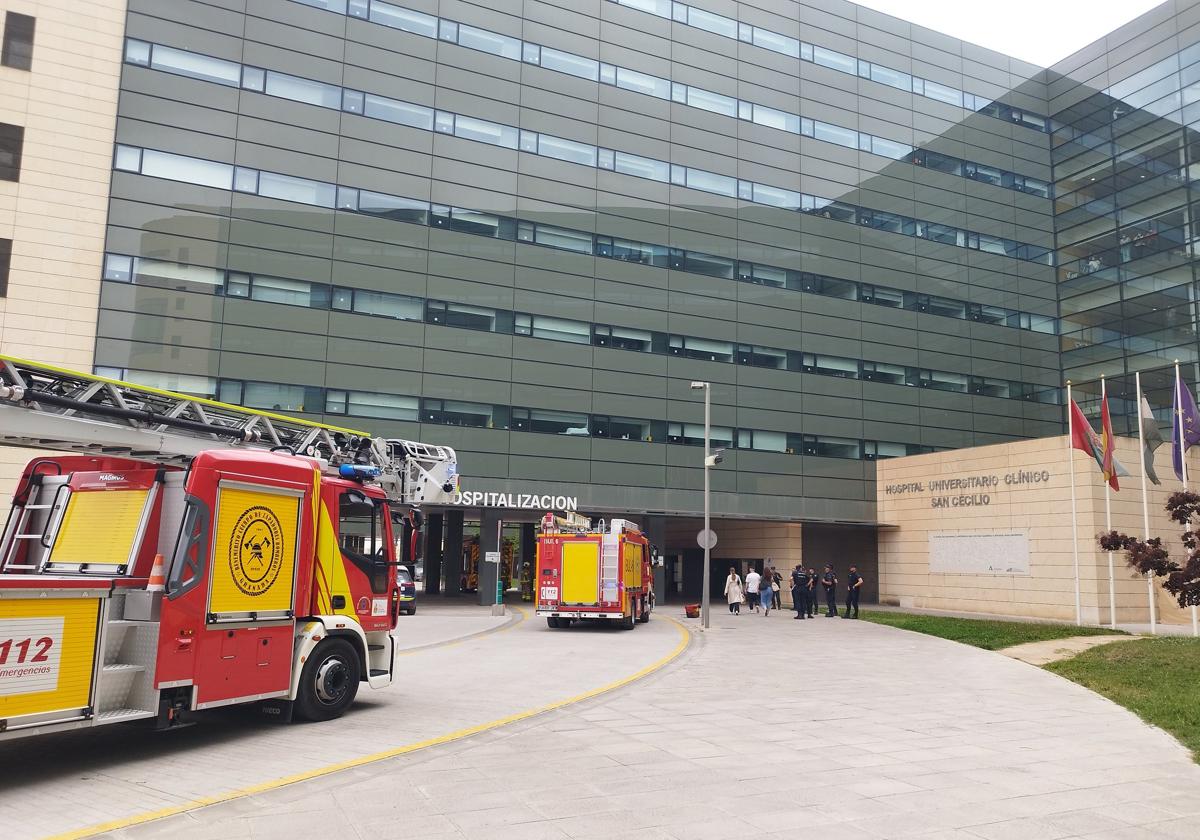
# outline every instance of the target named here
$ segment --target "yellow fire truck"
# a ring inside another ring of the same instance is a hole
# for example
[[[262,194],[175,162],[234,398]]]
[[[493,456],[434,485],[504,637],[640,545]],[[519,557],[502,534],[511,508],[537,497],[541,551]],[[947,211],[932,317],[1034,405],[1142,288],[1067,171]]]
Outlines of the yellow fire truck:
[[[648,622],[654,606],[653,569],[658,562],[655,551],[637,525],[625,519],[612,519],[606,528],[602,519],[594,528],[589,520],[576,514],[560,517],[547,513],[543,519],[537,542],[537,615],[546,618],[549,628],[566,628],[574,621],[587,619],[619,622],[621,629],[632,629],[636,622]]]

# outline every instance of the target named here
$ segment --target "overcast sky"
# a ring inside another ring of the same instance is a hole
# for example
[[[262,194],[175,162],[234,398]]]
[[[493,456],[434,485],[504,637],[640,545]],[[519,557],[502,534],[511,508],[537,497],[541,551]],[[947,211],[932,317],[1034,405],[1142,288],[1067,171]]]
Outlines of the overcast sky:
[[[1157,5],[1163,0],[989,0],[853,0],[860,4],[953,36],[1044,67],[1048,67]]]

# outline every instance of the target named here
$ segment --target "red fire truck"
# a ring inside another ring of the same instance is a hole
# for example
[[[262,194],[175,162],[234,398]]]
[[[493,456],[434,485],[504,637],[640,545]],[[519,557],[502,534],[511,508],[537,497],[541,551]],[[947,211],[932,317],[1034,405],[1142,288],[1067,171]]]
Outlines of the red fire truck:
[[[611,519],[606,530],[602,519],[595,528],[587,518],[572,513],[562,517],[547,513],[543,519],[537,541],[537,615],[546,617],[549,628],[566,628],[574,621],[588,619],[616,621],[622,629],[632,629],[636,622],[648,622],[654,606],[653,569],[658,560],[647,538],[634,523],[623,519]]]
[[[55,451],[30,461],[22,473],[0,541],[0,739],[149,718],[162,728],[179,723],[190,711],[261,700],[272,715],[323,720],[341,715],[364,683],[376,689],[393,681],[393,636],[399,607],[392,526],[401,506],[447,502],[457,488],[456,455],[449,447],[374,438],[367,434],[0,356],[0,444]]]

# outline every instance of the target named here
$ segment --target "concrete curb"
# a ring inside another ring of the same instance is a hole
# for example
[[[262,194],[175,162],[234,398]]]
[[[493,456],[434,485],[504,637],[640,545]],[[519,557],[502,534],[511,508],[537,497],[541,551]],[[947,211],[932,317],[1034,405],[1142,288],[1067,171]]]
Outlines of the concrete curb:
[[[466,635],[445,640],[423,644],[397,651],[396,658],[410,655],[436,648],[450,646],[510,629],[529,618],[524,607],[515,607],[507,621],[490,628],[470,633]]]

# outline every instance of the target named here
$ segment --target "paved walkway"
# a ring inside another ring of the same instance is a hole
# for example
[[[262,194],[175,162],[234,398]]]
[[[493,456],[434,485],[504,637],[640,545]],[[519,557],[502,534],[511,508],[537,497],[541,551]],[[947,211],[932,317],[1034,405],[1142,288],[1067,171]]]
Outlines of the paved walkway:
[[[1002,649],[997,652],[1032,665],[1041,666],[1054,662],[1073,657],[1091,648],[1103,645],[1134,640],[1136,636],[1113,634],[1109,635],[1081,636],[1039,641],[1017,645]]]
[[[634,684],[604,696],[464,740],[118,832],[119,840],[168,837],[177,840],[293,838],[298,835],[361,838],[684,840],[820,837],[824,840],[919,838],[923,840],[1138,840],[1195,838],[1200,812],[1200,770],[1177,742],[1097,695],[1033,666],[974,648],[866,622],[826,619],[796,622],[787,614],[729,616],[714,610],[714,626],[674,663]],[[510,683],[562,678],[562,650],[587,645],[594,668],[656,641],[650,633],[578,635],[528,623],[490,638],[520,653],[507,656]],[[415,703],[437,703],[462,686],[456,679]],[[488,695],[461,699],[478,706],[504,683],[489,683]],[[498,648],[461,646],[485,657]]]
[[[377,691],[363,688],[347,715],[334,722],[283,724],[265,719],[244,706],[199,713],[196,726],[160,733],[114,725],[89,731],[0,742],[0,765],[5,769],[0,806],[0,839],[9,840],[43,837],[126,820],[150,812],[166,813],[245,790],[261,789],[284,777],[309,774],[334,765],[353,766],[367,756],[411,750],[425,744],[447,742],[501,721],[513,720],[628,677],[677,650],[686,633],[676,624],[662,619],[627,632],[605,627],[587,627],[552,633],[525,608],[512,623],[490,616],[490,609],[463,605],[430,609],[428,603],[398,625],[399,640],[422,642],[399,659],[399,683]],[[172,830],[170,819],[151,829]]]

